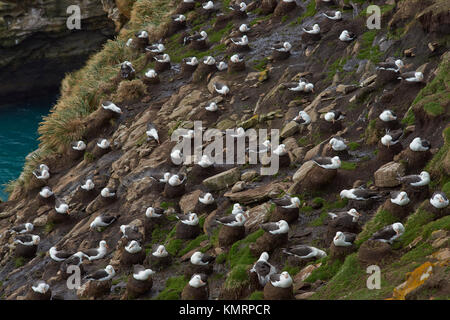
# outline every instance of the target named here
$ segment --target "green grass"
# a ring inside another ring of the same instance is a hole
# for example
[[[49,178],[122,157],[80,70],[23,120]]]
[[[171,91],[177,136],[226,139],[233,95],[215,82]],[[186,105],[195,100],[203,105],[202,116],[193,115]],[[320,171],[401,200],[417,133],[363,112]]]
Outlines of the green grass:
[[[407,126],[413,125],[415,122],[415,116],[413,111],[410,107],[401,122],[403,124]]]
[[[445,158],[450,151],[450,126],[447,126],[443,131],[444,140],[444,144],[428,163],[425,168],[426,171],[429,172],[433,179],[430,184],[433,188],[437,186],[443,186],[450,181],[449,177],[446,173],[443,165],[442,164]]]
[[[438,68],[438,72],[434,79],[425,86],[418,94],[413,102],[413,106],[430,96],[434,102],[442,105],[446,105],[450,99],[450,94],[447,89],[446,84],[450,83],[450,61],[443,61]]]
[[[355,170],[357,167],[357,163],[349,162],[345,161],[341,161],[341,165],[340,169],[345,170]]]
[[[285,265],[282,270],[282,271],[286,271],[291,275],[289,276],[293,277],[299,273],[300,271],[300,267],[296,266],[292,266],[286,261]]]
[[[231,269],[225,281],[225,287],[229,289],[239,287],[249,282],[249,279],[247,273],[248,265],[243,264],[239,264]]]
[[[179,276],[177,277],[172,277],[168,279],[167,279],[164,290],[159,293],[155,300],[179,300],[181,297],[181,293],[183,289],[189,281],[188,279],[187,279],[183,276]]]
[[[345,57],[344,57],[336,59],[330,66],[328,66],[327,80],[330,81],[332,80],[336,73],[341,73],[345,70],[343,68],[346,63],[347,63],[347,58]]]
[[[26,261],[26,259],[22,257],[18,257],[14,259],[14,264],[15,268],[19,268],[25,265]]]
[[[438,116],[444,113],[445,111],[444,107],[442,107],[439,103],[432,101],[427,103],[426,102],[423,107],[427,114],[434,116]]]
[[[302,24],[303,20],[309,17],[313,17],[317,12],[316,9],[316,5],[315,1],[311,0],[307,6],[305,11],[301,16],[297,18],[296,24]]]
[[[357,55],[357,58],[362,60],[365,59],[369,60],[374,63],[378,63],[380,62],[383,55],[383,54],[380,50],[378,45],[374,46],[372,45],[378,31],[374,29],[366,32],[362,35],[361,47]]]
[[[53,230],[55,226],[55,224],[51,222],[49,222],[45,225],[44,229],[44,233],[48,235]]]
[[[256,242],[257,239],[263,235],[264,232],[261,228],[243,239],[238,241],[232,245],[228,253],[227,261],[229,266],[232,267],[242,264],[246,265],[254,263],[257,257],[252,257],[254,256],[250,253],[249,244]]]
[[[255,242],[264,232],[261,228],[251,234],[245,238],[233,244],[228,252],[226,261],[228,265],[231,269],[225,282],[225,288],[231,289],[243,286],[247,284],[249,280],[247,273],[248,268],[258,259],[251,254],[249,246],[250,244]]]
[[[186,244],[186,246],[181,250],[178,253],[179,256],[182,256],[192,250],[200,246],[200,243],[208,239],[208,236],[206,234],[202,234],[195,239]]]
[[[260,60],[255,60],[253,66],[253,68],[259,71],[263,71],[265,70],[267,65],[269,61],[268,58],[264,58]]]
[[[328,218],[328,213],[326,212],[322,212],[319,217],[309,223],[309,226],[314,227],[318,227],[324,225],[325,222]]]
[[[91,153],[86,151],[84,154],[84,160],[88,163],[90,163],[94,161],[95,160],[95,156]]]
[[[248,300],[264,300],[264,293],[261,291],[255,291],[249,296]]]
[[[176,256],[179,250],[181,249],[183,245],[183,241],[180,239],[171,239],[167,245],[165,246],[167,251],[173,256]]]
[[[360,148],[361,147],[359,143],[355,142],[351,142],[348,144],[348,148],[352,151],[354,151]]]
[[[339,270],[343,264],[343,262],[339,260],[336,260],[333,262],[330,261],[329,257],[325,257],[320,260],[315,262],[315,264],[320,263],[321,261],[322,265],[321,266],[313,271],[310,276],[305,279],[305,282],[313,283],[318,280],[327,281],[331,279]]]

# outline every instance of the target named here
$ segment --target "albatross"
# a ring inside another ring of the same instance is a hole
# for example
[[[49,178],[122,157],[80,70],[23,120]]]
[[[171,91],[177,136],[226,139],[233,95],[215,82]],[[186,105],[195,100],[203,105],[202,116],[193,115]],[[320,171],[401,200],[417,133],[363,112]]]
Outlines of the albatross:
[[[71,145],[72,149],[78,151],[82,151],[86,149],[86,143],[84,141],[80,140],[79,141],[73,142]]]
[[[273,274],[270,276],[270,280],[271,284],[275,287],[283,288],[287,288],[291,286],[293,282],[292,278],[291,277],[287,271],[284,271],[280,274]]]
[[[338,155],[334,157],[315,157],[313,160],[313,162],[322,168],[331,170],[332,169],[337,169],[341,167],[341,161]]]
[[[414,83],[419,82],[423,82],[424,78],[424,76],[422,72],[414,71],[410,72],[401,73],[399,78],[397,79],[402,79],[406,81],[407,82]]]
[[[34,227],[35,226],[31,223],[22,223],[24,224],[17,225],[10,229],[10,232],[14,234],[22,234],[33,231]]]
[[[209,205],[213,203],[214,203],[215,200],[212,194],[211,193],[207,193],[202,196],[199,196],[198,201],[203,204],[205,205]]]
[[[49,249],[49,255],[52,260],[59,262],[65,261],[66,260],[72,256],[73,256],[73,253],[67,252],[63,250],[58,251],[56,247],[54,246]]]
[[[272,222],[266,223],[261,225],[261,228],[265,231],[273,235],[282,234],[286,233],[289,231],[289,227],[288,223],[284,220],[281,220],[277,222]]]
[[[334,151],[343,151],[347,149],[347,146],[344,139],[340,137],[332,137],[334,138],[330,139],[329,143]]]
[[[115,271],[113,267],[114,266],[109,265],[104,269],[100,269],[93,273],[88,275],[86,278],[87,280],[106,281],[110,280],[111,279],[115,276]]]
[[[19,244],[26,246],[31,246],[38,245],[40,242],[40,238],[38,235],[24,234],[18,234],[14,239],[14,243]]]
[[[324,114],[324,119],[329,122],[333,122],[334,123],[336,121],[343,120],[345,117],[345,113],[344,113],[339,110],[332,110]]]
[[[140,265],[134,265],[133,268],[133,278],[136,280],[140,281],[144,281],[148,280],[151,275],[155,274],[155,272],[154,271],[150,269],[146,269],[144,266]]]
[[[244,225],[246,220],[246,219],[243,213],[239,213],[235,215],[229,215],[215,220],[220,224],[222,224],[231,227],[240,227]]]
[[[341,11],[326,11],[326,12],[322,14],[327,18],[331,20],[340,20],[342,19],[342,15]]]
[[[434,207],[438,209],[441,209],[447,207],[449,204],[449,200],[446,196],[444,192],[438,191],[436,193],[435,191],[430,199],[430,204]]]
[[[92,248],[85,251],[82,251],[85,257],[90,261],[102,259],[106,255],[108,246],[105,240],[101,240],[99,243],[99,247],[97,248]]]
[[[148,125],[147,123],[147,129],[146,133],[147,137],[147,141],[151,140],[152,139],[156,140],[159,145],[160,143],[158,132],[156,128],[153,123],[149,123]]]
[[[190,262],[195,265],[209,265],[209,264],[214,262],[215,258],[215,257],[205,254],[199,251],[193,253],[190,259]]]
[[[250,272],[254,272],[257,274],[259,282],[261,286],[265,286],[268,282],[270,280],[270,276],[276,273],[276,268],[268,262],[269,258],[269,254],[267,252],[263,252],[257,261],[250,270]]]
[[[387,243],[392,244],[393,241],[398,238],[403,234],[405,230],[403,225],[398,222],[391,225],[387,226],[380,230],[375,233],[369,240],[373,240]]]
[[[306,125],[310,123],[311,123],[311,119],[309,115],[304,111],[299,111],[299,114],[292,120],[294,121],[298,123],[298,124],[302,124]]]
[[[277,44],[275,45],[270,49],[275,50],[281,52],[289,52],[291,50],[292,46],[289,42],[285,42],[281,44]]]
[[[224,84],[217,82],[214,83],[214,88],[216,92],[222,95],[226,95],[228,94],[230,90],[228,86]]]
[[[290,247],[283,249],[283,253],[290,255],[292,255],[301,259],[306,259],[315,258],[319,259],[324,257],[327,256],[325,252],[324,251],[314,247],[305,245],[295,245],[297,246]]]
[[[189,213],[185,215],[182,214],[176,215],[177,219],[181,221],[180,222],[184,224],[194,226],[192,225],[197,225],[199,222],[199,220],[196,213]]]
[[[398,143],[403,135],[403,130],[401,129],[396,130],[390,131],[391,130],[386,130],[386,134],[381,138],[381,143],[385,146],[389,147]]]
[[[92,229],[100,227],[106,227],[108,226],[117,220],[120,216],[121,215],[114,216],[104,213],[94,219],[90,225],[91,230]]]
[[[305,33],[312,34],[319,34],[320,32],[320,26],[317,24],[315,24],[311,27],[313,28],[303,28],[303,30]]]
[[[41,180],[45,180],[49,178],[50,177],[49,168],[48,166],[44,164],[40,164],[37,169],[33,171],[33,174],[37,179]]]
[[[355,34],[350,32],[346,30],[345,30],[340,34],[339,39],[340,40],[344,42],[349,42],[355,39]]]
[[[116,105],[112,102],[110,101],[106,101],[102,103],[102,108],[106,110],[109,110],[115,113],[121,114],[122,112],[122,110]]]
[[[406,192],[404,191],[392,191],[390,194],[390,202],[400,206],[404,206],[408,204],[409,204],[410,200]]]
[[[345,198],[353,200],[360,200],[360,201],[364,200],[380,198],[381,196],[378,192],[370,190],[359,188],[353,188],[349,190],[345,189],[340,192],[340,196],[341,198]]]
[[[409,148],[413,151],[420,152],[429,150],[431,146],[430,142],[427,140],[419,138],[421,137],[417,137],[413,139],[414,140],[410,143]]]
[[[338,231],[333,239],[333,244],[337,247],[344,247],[353,245],[353,241],[354,242],[356,238],[356,234],[347,232],[344,232]]]
[[[379,119],[384,122],[396,121],[395,120],[397,119],[397,115],[391,110],[385,110],[379,115]]]
[[[404,184],[407,184],[411,186],[418,187],[428,185],[430,181],[430,175],[427,171],[423,171],[418,175],[416,174],[404,176],[402,177],[398,177],[397,180]]]

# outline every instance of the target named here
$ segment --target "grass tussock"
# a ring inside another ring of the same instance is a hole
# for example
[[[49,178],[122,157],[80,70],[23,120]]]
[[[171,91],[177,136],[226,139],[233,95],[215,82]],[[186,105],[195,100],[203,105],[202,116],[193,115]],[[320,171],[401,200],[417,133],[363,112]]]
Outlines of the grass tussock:
[[[145,95],[146,87],[144,83],[140,80],[136,79],[131,81],[122,81],[119,85],[117,92],[113,97],[113,100],[118,103],[122,103],[126,101],[136,101]]]

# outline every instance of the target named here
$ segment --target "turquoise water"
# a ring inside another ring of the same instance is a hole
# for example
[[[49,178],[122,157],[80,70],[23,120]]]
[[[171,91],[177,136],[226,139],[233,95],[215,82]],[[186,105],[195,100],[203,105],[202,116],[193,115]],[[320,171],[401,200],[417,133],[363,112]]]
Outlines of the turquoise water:
[[[50,109],[56,101],[56,95],[50,96],[16,104],[2,105],[0,108],[0,199],[6,200],[7,195],[4,191],[4,184],[10,181],[18,178],[21,172],[27,155],[38,147],[37,132],[38,124],[42,121],[42,117],[48,114]]]

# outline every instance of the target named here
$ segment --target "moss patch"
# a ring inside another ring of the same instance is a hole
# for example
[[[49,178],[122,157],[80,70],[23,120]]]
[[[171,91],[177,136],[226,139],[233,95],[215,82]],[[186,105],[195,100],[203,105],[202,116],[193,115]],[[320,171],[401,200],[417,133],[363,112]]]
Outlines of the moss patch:
[[[181,294],[183,289],[189,281],[189,280],[184,277],[184,276],[180,276],[176,277],[172,277],[167,280],[166,283],[165,287],[163,291],[159,293],[155,300],[178,300],[181,298]]]

